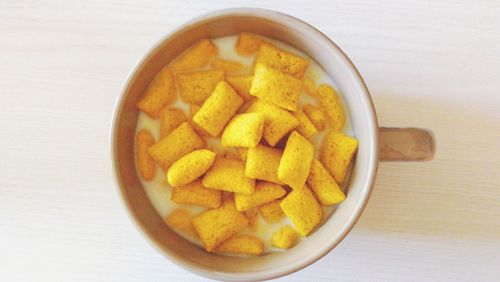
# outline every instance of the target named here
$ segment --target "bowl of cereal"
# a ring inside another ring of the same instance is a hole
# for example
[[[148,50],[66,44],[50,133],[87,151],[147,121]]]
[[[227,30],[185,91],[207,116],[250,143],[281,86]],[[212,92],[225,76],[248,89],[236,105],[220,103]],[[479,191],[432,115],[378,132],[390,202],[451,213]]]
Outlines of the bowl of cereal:
[[[218,11],[198,18],[182,26],[161,40],[142,60],[129,76],[116,107],[111,143],[116,180],[126,207],[138,227],[160,252],[177,264],[199,275],[218,280],[241,281],[271,279],[292,273],[316,261],[335,247],[350,231],[363,211],[372,190],[379,160],[379,143],[383,143],[380,153],[387,159],[408,160],[430,159],[433,152],[433,138],[424,131],[416,129],[379,129],[374,108],[367,88],[357,70],[345,54],[328,38],[313,27],[293,17],[269,10],[243,8]]]

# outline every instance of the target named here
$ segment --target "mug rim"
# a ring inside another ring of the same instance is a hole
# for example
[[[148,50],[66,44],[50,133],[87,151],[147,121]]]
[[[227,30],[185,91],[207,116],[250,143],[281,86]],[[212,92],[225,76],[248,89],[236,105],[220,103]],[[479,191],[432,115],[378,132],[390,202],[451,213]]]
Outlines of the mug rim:
[[[362,76],[354,64],[342,49],[326,35],[310,24],[296,17],[280,12],[268,9],[239,7],[217,10],[199,15],[184,23],[164,35],[152,45],[138,61],[134,64],[121,88],[121,92],[115,103],[112,119],[110,142],[110,149],[114,182],[120,195],[122,205],[124,205],[128,215],[133,220],[133,224],[154,248],[170,261],[179,267],[206,278],[233,281],[262,280],[273,279],[291,274],[308,266],[322,258],[337,246],[352,230],[358,221],[365,208],[372,193],[378,169],[379,158],[378,145],[378,122],[375,108],[367,86]],[[192,25],[220,17],[237,15],[259,17],[265,19],[272,19],[281,24],[282,20],[275,20],[274,17],[279,17],[300,25],[316,36],[321,38],[342,57],[351,69],[361,89],[368,106],[369,127],[375,131],[371,134],[372,144],[369,161],[369,169],[367,177],[369,181],[365,191],[362,195],[361,203],[352,216],[350,221],[339,236],[330,245],[306,260],[292,266],[279,269],[274,269],[270,271],[230,273],[207,271],[175,259],[158,245],[154,238],[147,232],[131,210],[131,206],[122,187],[117,165],[117,120],[123,108],[124,98],[129,86],[137,73],[151,55],[160,48],[165,41]]]

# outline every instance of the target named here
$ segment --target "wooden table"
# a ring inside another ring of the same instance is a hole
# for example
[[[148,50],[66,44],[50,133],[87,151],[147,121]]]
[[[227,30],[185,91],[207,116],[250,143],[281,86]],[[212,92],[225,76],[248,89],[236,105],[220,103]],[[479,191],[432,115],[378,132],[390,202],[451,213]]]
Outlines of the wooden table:
[[[350,235],[331,253],[310,267],[283,279],[319,281],[500,281],[500,3],[496,1],[317,1],[181,1],[27,1],[1,0],[0,5],[0,275],[2,281],[33,280],[62,281],[193,281],[202,279],[174,265],[157,252],[141,235],[126,214],[112,179],[109,140],[112,113],[126,76],[137,61],[162,36],[182,23],[202,13],[233,6],[253,6],[279,10],[305,20],[324,32],[340,45],[353,60],[368,83],[382,125],[432,128],[437,141],[437,154],[431,163],[382,163],[373,195],[360,221]]]

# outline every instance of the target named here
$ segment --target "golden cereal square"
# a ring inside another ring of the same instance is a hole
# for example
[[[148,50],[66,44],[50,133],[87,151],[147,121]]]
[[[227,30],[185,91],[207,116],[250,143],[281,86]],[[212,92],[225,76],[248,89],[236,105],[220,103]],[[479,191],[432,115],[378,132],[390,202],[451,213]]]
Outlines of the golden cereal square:
[[[266,222],[271,223],[275,223],[279,222],[283,219],[284,215],[284,214],[280,205],[280,204],[282,200],[278,199],[269,203],[259,206],[258,209],[260,213]]]
[[[180,74],[177,76],[180,92],[182,98],[186,103],[200,105],[211,95],[216,86],[218,82],[224,79],[224,72],[220,70],[210,70],[206,71],[202,71]]]
[[[172,70],[177,73],[188,71],[198,70],[209,64],[212,59],[218,54],[218,49],[211,41],[207,39],[203,39],[196,43],[180,55],[171,65]]]
[[[262,145],[257,145],[256,147],[248,149],[247,154],[245,171],[245,175],[250,178],[269,181],[279,184],[285,184],[278,177],[278,170],[280,162],[281,157],[283,152],[281,150],[269,147]]]
[[[212,165],[215,159],[215,153],[209,150],[205,149],[200,149],[187,154],[176,161],[170,167],[167,172],[167,179],[169,184],[173,187],[185,185],[195,180],[204,174]]]
[[[304,114],[305,113],[318,131],[322,131],[325,127],[325,116],[324,114],[319,108],[309,104],[308,104],[303,107]]]
[[[234,198],[237,210],[242,211],[247,211],[255,207],[257,207],[282,197],[286,194],[286,190],[280,185],[274,183],[268,182],[262,181],[264,182],[258,182],[255,187],[254,193],[250,194],[245,194],[235,193]]]
[[[291,226],[287,225],[286,225],[281,228],[273,233],[271,239],[271,244],[275,247],[283,249],[287,249],[292,247],[297,244],[300,238],[300,235]]]
[[[273,104],[264,101],[259,99],[251,104],[247,110],[247,112],[259,112],[263,114],[265,119],[264,129],[263,133],[263,137],[270,146],[275,146],[280,140],[283,137],[289,132],[298,126],[299,122],[295,116],[286,110],[279,107]]]
[[[225,79],[237,92],[246,102],[254,97],[250,94],[250,90],[253,78],[253,75],[227,75],[226,74]]]
[[[159,118],[163,109],[168,105],[172,103],[176,100],[176,90],[174,76],[172,72],[166,66],[156,75],[147,88],[143,96],[137,104],[138,108],[147,114],[152,118],[155,119]]]
[[[263,64],[278,70],[285,73],[289,74],[298,79],[302,79],[303,76],[309,64],[308,60],[302,57],[282,49],[274,46],[270,44],[263,44],[259,50],[255,62],[256,65]]]
[[[244,229],[248,226],[249,221],[245,215],[237,211],[234,204],[229,202],[222,205],[220,208],[208,210],[193,218],[192,223],[205,247],[208,252],[212,252],[219,245],[223,242]]]
[[[312,193],[306,185],[301,189],[297,189],[293,190],[281,201],[280,205],[286,216],[290,218],[295,227],[302,236],[307,236],[321,221],[323,212],[321,207]]]
[[[299,122],[299,124],[296,129],[299,133],[308,139],[312,137],[313,135],[317,133],[317,130],[312,122],[309,118],[303,111],[302,109],[298,108],[296,112],[294,112],[295,117],[296,117]]]
[[[235,115],[228,123],[224,130],[221,138],[221,142],[224,147],[255,147],[259,142],[262,136],[263,131],[264,127],[264,115],[260,113],[245,113],[243,114]]]
[[[246,67],[240,63],[234,61],[219,59],[215,58],[211,63],[212,68],[218,70],[220,70],[227,74],[236,73],[243,71]]]
[[[175,129],[168,135],[152,146],[149,151],[150,156],[160,165],[165,172],[177,160],[183,156],[195,150],[203,148],[207,145],[205,142],[194,130],[187,122],[185,122]]]
[[[200,180],[196,180],[184,186],[173,187],[172,191],[171,198],[174,203],[181,204],[197,205],[212,208],[217,208],[221,205],[222,199],[222,191],[207,188],[202,184]]]
[[[302,81],[288,74],[262,64],[257,64],[255,67],[255,71],[250,90],[250,94],[259,98],[272,103],[287,110],[296,111],[298,104],[299,97],[302,87]]]
[[[241,161],[237,160],[220,158],[216,158],[215,162],[203,177],[202,181],[205,186],[209,188],[239,193],[250,194],[254,192],[255,186],[255,180],[245,176],[245,163]]]
[[[149,181],[153,179],[155,175],[156,169],[156,165],[154,161],[151,157],[148,152],[149,148],[154,145],[155,141],[153,136],[149,131],[145,129],[141,129],[136,136],[135,147],[135,152],[136,156],[137,168],[140,174],[143,179]]]
[[[167,136],[167,135],[184,122],[188,120],[187,119],[184,113],[181,109],[171,108],[173,109],[166,109],[162,112],[160,122],[160,139]]]
[[[258,238],[254,236],[248,235],[236,235],[221,243],[216,249],[217,252],[224,253],[240,254],[249,255],[258,255],[262,254],[264,249],[264,245],[262,241]]]
[[[304,92],[310,96],[315,97],[316,97],[316,87],[315,83],[313,79],[309,77],[305,77],[303,83],[303,88]]]
[[[335,180],[321,163],[319,160],[314,159],[311,165],[310,173],[307,180],[307,184],[315,194],[320,203],[327,206],[337,204],[345,199],[345,195]]]
[[[285,183],[294,189],[302,189],[308,176],[313,156],[314,147],[308,140],[295,131],[293,131],[287,141],[278,169],[278,178]]]
[[[256,53],[264,42],[265,42],[265,40],[259,36],[255,34],[243,32],[239,34],[239,37],[235,47],[237,52],[238,53],[245,56],[250,56]]]
[[[325,84],[323,84],[318,87],[317,92],[317,98],[321,107],[326,115],[326,117],[329,122],[332,129],[338,131],[342,129],[345,123],[345,113],[340,99],[338,94],[335,89]]]
[[[206,100],[198,112],[194,115],[193,120],[198,126],[214,137],[218,136],[222,131],[228,122],[235,114],[239,108],[243,104],[243,100],[234,90],[231,86],[224,81],[220,81],[211,95]]]
[[[332,131],[324,138],[320,152],[320,160],[324,166],[333,176],[338,183],[342,183],[345,179],[349,165],[358,147],[358,141],[356,138],[348,136],[340,132]]]
[[[164,220],[167,225],[174,229],[174,230],[183,232],[195,237],[199,237],[191,222],[192,216],[191,212],[187,210],[183,209],[176,209],[167,216]]]

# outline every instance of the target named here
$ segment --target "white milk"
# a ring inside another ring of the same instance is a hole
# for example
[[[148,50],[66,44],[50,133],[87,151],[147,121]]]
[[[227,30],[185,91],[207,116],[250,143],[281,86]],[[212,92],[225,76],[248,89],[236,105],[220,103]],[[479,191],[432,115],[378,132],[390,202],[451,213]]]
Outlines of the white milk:
[[[170,200],[172,188],[166,183],[166,177],[164,172],[157,166],[156,177],[151,181],[140,180],[146,192],[154,207],[162,218],[166,218],[169,213],[178,208],[182,208],[190,211],[195,215],[200,213],[207,208],[190,205],[179,205]],[[236,61],[250,68],[256,56],[242,56],[236,53],[235,48],[235,44],[237,40],[237,35],[232,36],[222,37],[210,40],[216,45],[219,50],[218,58],[229,60]],[[288,45],[273,39],[267,38],[267,40],[278,46],[291,52],[307,58],[311,61],[304,77],[310,77],[314,79],[317,85],[324,83],[328,84],[337,88],[334,82],[322,68],[317,63],[304,53]],[[288,224],[293,226],[289,219],[284,217],[282,221],[274,224],[269,224],[258,214],[258,228],[256,233],[249,231],[246,233],[256,235],[264,242],[265,248],[264,252],[283,251],[282,249],[278,249],[271,246],[270,241],[272,233],[281,227]],[[146,114],[142,112],[139,114],[136,132],[144,128],[149,130],[158,141],[159,136],[159,120],[153,120]],[[218,140],[210,137],[207,141],[208,146],[219,154],[226,152],[236,153],[233,149],[223,148]],[[313,136],[311,140],[316,149],[315,154],[317,155],[321,141],[328,129],[328,127],[320,133]],[[309,104],[317,105],[315,99],[302,92],[299,103],[302,105]],[[352,136],[352,132],[349,114],[345,106],[346,116],[346,122],[342,132]],[[189,106],[179,98],[173,106],[183,109],[188,116]],[[202,246],[202,243],[188,234],[178,231],[179,234],[197,245]],[[324,211],[324,220],[327,220],[336,207],[323,207]]]

